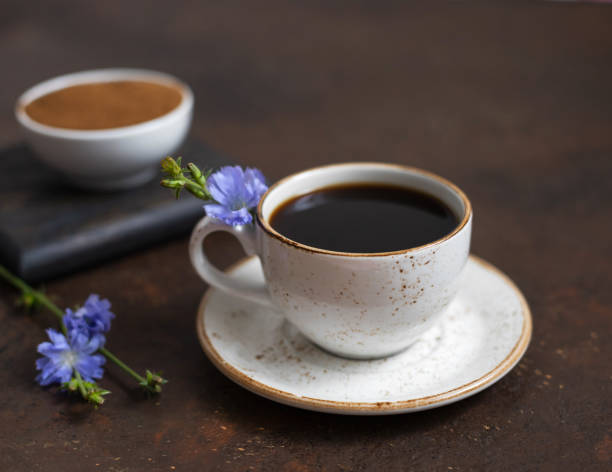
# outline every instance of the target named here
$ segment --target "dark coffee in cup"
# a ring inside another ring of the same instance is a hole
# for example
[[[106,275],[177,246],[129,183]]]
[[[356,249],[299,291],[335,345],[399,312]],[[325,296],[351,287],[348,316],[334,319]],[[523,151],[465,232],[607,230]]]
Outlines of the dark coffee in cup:
[[[375,253],[395,251],[421,246],[439,239],[452,232],[458,225],[458,218],[442,201],[428,194],[402,187],[377,184],[348,184],[328,187],[290,199],[275,210],[270,219],[270,224],[277,232],[294,241],[309,246],[330,251],[360,253]]]

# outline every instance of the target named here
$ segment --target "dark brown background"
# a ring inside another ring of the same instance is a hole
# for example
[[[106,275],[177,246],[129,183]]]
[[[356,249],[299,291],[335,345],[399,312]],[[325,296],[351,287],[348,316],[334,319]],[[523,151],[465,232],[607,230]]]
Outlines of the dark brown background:
[[[0,290],[0,470],[226,470],[235,471],[460,470],[607,470],[612,457],[612,347],[612,293],[610,286],[612,190],[612,8],[598,5],[541,3],[508,6],[444,4],[412,6],[389,2],[142,2],[33,2],[4,0],[0,17],[0,110],[0,144],[7,145],[19,139],[11,108],[16,96],[28,86],[56,74],[103,66],[141,66],[172,72],[190,82],[198,97],[193,133],[241,162],[256,165],[273,178],[313,165],[350,160],[382,160],[424,167],[454,180],[470,195],[475,209],[473,251],[507,272],[524,291],[534,314],[534,339],[522,363],[495,386],[465,401],[433,411],[392,417],[342,417],[297,410],[262,399],[227,381],[202,354],[194,328],[195,311],[205,287],[189,267],[185,238],[46,284],[62,306],[80,303],[92,290],[112,299],[117,317],[107,346],[138,368],[162,368],[171,381],[160,398],[146,401],[112,366],[102,383],[114,392],[99,411],[42,390],[34,384],[35,345],[43,340],[43,328],[54,322],[46,313],[28,317],[11,307],[13,292]],[[239,258],[235,241],[216,236],[210,241],[215,260],[223,266]]]

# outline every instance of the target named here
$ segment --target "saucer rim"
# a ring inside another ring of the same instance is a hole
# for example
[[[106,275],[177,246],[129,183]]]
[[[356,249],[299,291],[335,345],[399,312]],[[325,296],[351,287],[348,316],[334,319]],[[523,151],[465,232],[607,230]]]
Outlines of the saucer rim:
[[[364,402],[348,402],[322,399],[296,395],[292,393],[277,389],[250,377],[225,360],[217,351],[206,333],[204,319],[208,299],[216,289],[208,287],[199,305],[196,323],[198,337],[205,354],[217,369],[232,381],[252,392],[274,401],[300,408],[330,413],[363,414],[391,414],[418,411],[438,407],[461,400],[477,393],[492,385],[508,373],[518,362],[526,351],[531,340],[533,326],[531,310],[522,292],[510,277],[492,264],[471,253],[468,258],[481,266],[486,270],[498,274],[516,294],[521,305],[523,321],[520,335],[517,341],[506,357],[487,373],[476,379],[447,391],[428,396],[398,401]],[[224,272],[231,273],[258,256],[249,256],[238,261],[227,268]]]

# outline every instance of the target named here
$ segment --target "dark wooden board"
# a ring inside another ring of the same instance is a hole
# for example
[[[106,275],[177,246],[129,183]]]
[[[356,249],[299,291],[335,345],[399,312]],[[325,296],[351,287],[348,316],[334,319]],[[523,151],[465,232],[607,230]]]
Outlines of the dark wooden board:
[[[29,282],[36,282],[75,271],[93,264],[172,237],[186,233],[203,214],[202,202],[186,194],[176,202],[171,191],[158,185],[161,177],[137,188],[116,192],[91,192],[66,185],[58,174],[38,161],[24,144],[19,144],[0,151],[0,262]],[[175,155],[184,155],[186,160],[195,162],[202,168],[217,167],[230,162],[198,140],[189,140]]]

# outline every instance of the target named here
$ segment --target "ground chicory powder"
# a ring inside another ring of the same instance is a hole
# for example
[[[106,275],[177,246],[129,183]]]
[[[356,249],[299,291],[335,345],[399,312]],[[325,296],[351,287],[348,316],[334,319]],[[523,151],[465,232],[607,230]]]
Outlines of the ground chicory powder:
[[[83,130],[91,130],[115,128],[137,124],[162,116],[177,107],[181,101],[182,95],[178,87],[143,81],[112,81],[77,85],[58,90],[38,98],[25,106],[25,111],[30,118],[40,123],[54,127]]]

